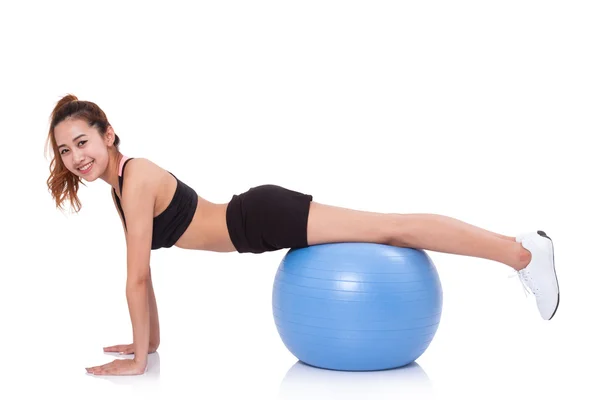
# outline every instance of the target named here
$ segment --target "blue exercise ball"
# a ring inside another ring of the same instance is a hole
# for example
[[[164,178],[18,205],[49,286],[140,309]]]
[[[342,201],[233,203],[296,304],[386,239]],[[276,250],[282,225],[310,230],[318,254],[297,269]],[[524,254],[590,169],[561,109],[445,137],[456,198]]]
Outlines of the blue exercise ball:
[[[281,261],[275,276],[272,297],[272,310],[276,328],[284,344],[293,355],[306,364],[321,368],[348,371],[367,371],[397,368],[413,362],[423,354],[433,339],[440,321],[443,301],[441,285],[437,271],[431,259],[423,250],[372,243],[330,243],[289,250]]]

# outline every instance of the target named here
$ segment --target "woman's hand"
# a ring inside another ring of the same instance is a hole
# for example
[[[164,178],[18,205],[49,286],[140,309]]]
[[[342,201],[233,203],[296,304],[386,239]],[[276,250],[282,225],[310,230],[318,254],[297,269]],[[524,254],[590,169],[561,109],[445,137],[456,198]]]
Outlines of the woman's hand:
[[[121,354],[134,354],[134,344],[132,343],[133,344],[128,344],[116,345],[103,348],[104,352],[117,352]],[[157,352],[156,351],[158,347],[158,344],[149,343],[149,347],[148,351],[149,355],[151,353]]]
[[[146,364],[142,365],[134,359],[116,359],[109,363],[99,366],[88,368],[86,368],[87,372],[96,375],[139,375],[144,374],[146,368]]]
[[[118,359],[109,363],[94,367],[86,368],[87,372],[96,375],[139,375],[145,373],[146,365],[141,365],[134,359]],[[122,354],[134,354],[134,343],[130,344],[126,344],[110,346],[103,349],[106,352],[116,352]],[[159,345],[150,343],[148,353],[155,353]]]

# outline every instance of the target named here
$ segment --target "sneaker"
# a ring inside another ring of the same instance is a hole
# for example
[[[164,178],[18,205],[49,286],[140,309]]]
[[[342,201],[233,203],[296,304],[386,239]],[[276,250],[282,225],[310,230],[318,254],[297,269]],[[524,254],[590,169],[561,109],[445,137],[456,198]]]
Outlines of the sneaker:
[[[537,232],[527,233],[517,236],[516,241],[532,253],[532,259],[528,266],[522,270],[518,271],[518,275],[525,288],[529,288],[536,298],[537,305],[542,318],[549,321],[555,314],[559,304],[559,289],[554,262],[554,252],[552,240],[542,230]]]

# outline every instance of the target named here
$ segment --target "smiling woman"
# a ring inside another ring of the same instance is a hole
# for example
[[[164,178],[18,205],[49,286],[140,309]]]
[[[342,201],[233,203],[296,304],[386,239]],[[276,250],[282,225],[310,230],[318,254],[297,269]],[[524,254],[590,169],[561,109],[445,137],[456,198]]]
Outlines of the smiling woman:
[[[84,162],[93,162],[102,169],[108,166],[108,153],[106,147],[111,146],[119,152],[120,138],[114,133],[114,140],[109,144],[107,138],[107,130],[112,129],[104,112],[95,103],[84,101],[79,101],[75,95],[67,95],[60,100],[55,107],[51,116],[51,125],[46,144],[48,151],[60,156],[52,159],[50,166],[50,175],[47,184],[54,198],[58,208],[63,208],[64,200],[68,200],[77,213],[81,208],[81,203],[77,195],[78,188],[81,181],[79,175],[85,175],[92,170],[79,171]],[[67,130],[61,143],[57,143],[57,139],[54,133],[56,126],[66,120],[72,121],[72,124],[64,125]],[[104,141],[105,146],[93,145],[99,141]],[[85,145],[91,148],[92,152],[82,150]],[[81,158],[84,154],[90,160],[85,160]],[[91,140],[92,146],[88,145]]]
[[[254,187],[243,193],[233,195],[228,203],[216,204],[203,198],[173,174],[147,159],[127,157],[119,151],[120,140],[103,111],[94,102],[82,101],[70,94],[59,100],[52,112],[47,144],[53,154],[47,184],[58,209],[68,200],[77,213],[82,207],[76,193],[82,180],[92,182],[99,178],[110,185],[112,198],[124,228],[127,251],[127,298],[133,331],[134,344],[109,347],[135,353],[134,361],[117,361],[88,369],[93,374],[139,374],[144,372],[148,353],[156,350],[159,340],[158,314],[152,286],[150,267],[150,250],[172,247],[223,252],[260,253],[287,248],[293,249],[328,243],[355,242],[375,243],[477,257],[500,262],[516,270],[525,285],[533,290],[541,317],[551,320],[558,306],[559,294],[554,266],[553,243],[543,231],[535,231],[514,237],[491,232],[450,217],[431,214],[402,214],[353,210],[314,202],[313,196],[270,184]]]

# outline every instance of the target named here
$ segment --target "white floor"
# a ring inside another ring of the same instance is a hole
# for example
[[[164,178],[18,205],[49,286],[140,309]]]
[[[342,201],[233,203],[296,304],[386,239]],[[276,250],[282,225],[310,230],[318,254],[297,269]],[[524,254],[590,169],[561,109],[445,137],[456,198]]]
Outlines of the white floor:
[[[269,289],[281,252],[257,256],[196,254],[176,251],[174,257],[187,258],[193,264],[202,259],[204,265],[157,266],[153,270],[162,330],[162,343],[157,353],[150,355],[146,375],[131,377],[101,377],[86,374],[85,367],[109,362],[115,356],[102,353],[102,346],[128,342],[130,335],[126,303],[118,290],[123,284],[108,281],[121,273],[115,269],[103,279],[99,270],[83,281],[98,280],[95,286],[68,287],[57,280],[50,290],[51,271],[39,277],[50,285],[44,290],[40,284],[32,286],[53,299],[39,305],[34,302],[16,304],[4,317],[9,329],[3,328],[2,398],[18,398],[54,394],[70,398],[129,398],[133,395],[145,398],[229,398],[252,395],[266,399],[393,399],[409,396],[416,399],[491,398],[541,398],[547,395],[563,397],[579,392],[591,399],[600,396],[597,362],[600,353],[597,340],[600,331],[585,302],[591,297],[580,293],[593,293],[592,286],[569,271],[564,257],[559,257],[563,296],[559,310],[552,321],[542,321],[538,316],[531,296],[526,297],[517,281],[509,278],[509,271],[494,263],[432,253],[444,282],[444,312],[441,325],[431,346],[417,362],[405,368],[376,372],[343,372],[318,369],[300,363],[283,345],[272,322]]]

